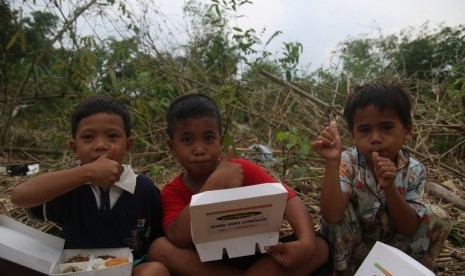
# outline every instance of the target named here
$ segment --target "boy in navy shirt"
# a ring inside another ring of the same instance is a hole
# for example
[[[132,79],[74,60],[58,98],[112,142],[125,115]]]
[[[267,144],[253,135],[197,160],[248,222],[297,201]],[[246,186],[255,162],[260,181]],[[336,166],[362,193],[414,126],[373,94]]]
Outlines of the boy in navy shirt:
[[[18,185],[12,193],[12,202],[19,207],[25,208],[29,215],[39,219],[57,222],[64,228],[60,234],[65,240],[65,248],[104,248],[127,247],[132,249],[134,260],[133,275],[169,275],[165,265],[155,262],[145,262],[148,248],[153,240],[162,235],[161,218],[160,192],[151,179],[143,175],[136,175],[129,165],[122,165],[123,159],[133,144],[130,116],[126,107],[109,97],[97,96],[88,99],[78,105],[71,117],[71,134],[70,147],[80,162],[79,166],[63,170],[43,174],[32,178]]]

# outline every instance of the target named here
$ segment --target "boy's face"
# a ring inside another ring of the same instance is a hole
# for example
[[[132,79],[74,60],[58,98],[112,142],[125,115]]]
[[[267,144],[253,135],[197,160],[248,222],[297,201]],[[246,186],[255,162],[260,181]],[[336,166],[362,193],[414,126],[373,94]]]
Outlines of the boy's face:
[[[103,154],[109,150],[112,146],[114,147],[113,152],[109,158],[121,164],[125,156],[131,147],[133,142],[132,138],[128,138],[125,133],[124,123],[122,118],[115,114],[97,113],[84,118],[79,122],[74,140],[70,142],[71,148],[81,161],[81,164],[87,164],[95,161]]]
[[[189,174],[200,178],[209,176],[216,168],[220,157],[223,141],[223,136],[220,135],[216,119],[212,117],[202,117],[198,118],[192,118],[185,121],[177,121],[175,127],[172,139],[167,142],[171,152],[175,155],[182,166]]]
[[[352,131],[352,135],[355,144],[361,153],[368,159],[369,163],[372,163],[372,152],[377,151],[380,156],[388,158],[395,163],[398,152],[400,150],[406,139],[410,139],[412,134],[411,126],[404,126],[395,112],[390,109],[386,109],[381,113],[374,105],[370,105],[363,109],[357,109],[354,118],[354,125]]]

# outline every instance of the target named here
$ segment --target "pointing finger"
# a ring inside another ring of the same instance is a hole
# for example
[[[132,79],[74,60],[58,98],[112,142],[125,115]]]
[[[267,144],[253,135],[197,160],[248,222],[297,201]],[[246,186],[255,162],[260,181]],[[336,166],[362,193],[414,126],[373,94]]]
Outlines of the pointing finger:
[[[334,119],[333,122],[332,120],[329,127],[331,132],[334,136],[339,136],[338,127],[337,128],[337,123]]]
[[[373,151],[372,154],[372,158],[374,162],[379,156],[379,153],[377,151]]]

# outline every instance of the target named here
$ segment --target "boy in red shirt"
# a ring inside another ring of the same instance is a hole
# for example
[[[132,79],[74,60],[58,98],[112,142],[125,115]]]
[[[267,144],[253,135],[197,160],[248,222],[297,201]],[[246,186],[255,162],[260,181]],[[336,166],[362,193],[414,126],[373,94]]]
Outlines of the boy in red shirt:
[[[231,150],[221,159],[221,150],[223,146],[222,124],[218,107],[208,96],[200,94],[188,94],[177,99],[170,105],[167,115],[167,132],[169,136],[168,144],[171,152],[176,156],[184,171],[162,189],[163,227],[167,236],[158,239],[153,243],[149,254],[152,260],[156,260],[165,264],[173,275],[235,275],[239,274],[262,275],[307,275],[315,271],[327,261],[329,252],[326,242],[320,237],[316,237],[311,217],[305,205],[292,189],[285,185],[288,192],[288,198],[285,210],[285,216],[296,234],[294,240],[266,248],[266,254],[262,254],[202,263],[193,245],[191,233],[191,225],[189,211],[189,205],[192,195],[202,192],[257,184],[278,182],[262,168],[244,159],[231,158]]]

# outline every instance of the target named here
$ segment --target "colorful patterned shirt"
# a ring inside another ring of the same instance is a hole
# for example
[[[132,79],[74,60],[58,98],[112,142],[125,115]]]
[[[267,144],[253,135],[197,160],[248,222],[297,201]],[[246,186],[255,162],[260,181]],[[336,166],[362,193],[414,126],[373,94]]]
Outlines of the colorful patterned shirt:
[[[386,213],[386,202],[384,192],[379,186],[374,177],[368,165],[366,158],[355,148],[350,148],[342,153],[340,171],[340,183],[342,191],[347,194],[359,221],[363,229],[363,237],[377,240],[386,238],[395,234],[395,230]],[[426,211],[425,205],[421,203],[426,175],[424,166],[418,161],[410,156],[407,151],[400,150],[398,154],[397,162],[396,166],[398,171],[395,181],[395,185],[404,198],[415,211],[419,217],[423,217]]]

